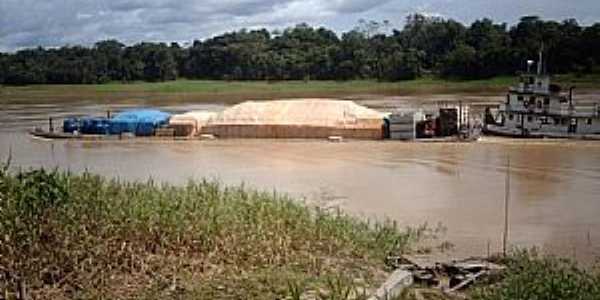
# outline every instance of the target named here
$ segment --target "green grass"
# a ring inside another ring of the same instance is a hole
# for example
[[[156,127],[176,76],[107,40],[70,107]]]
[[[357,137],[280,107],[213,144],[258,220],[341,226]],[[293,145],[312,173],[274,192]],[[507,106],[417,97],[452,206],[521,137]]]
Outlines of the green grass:
[[[474,289],[471,296],[475,300],[490,300],[513,299],[517,300],[538,299],[578,299],[585,300],[600,299],[600,271],[592,269],[583,269],[570,260],[549,256],[540,255],[534,250],[516,251],[508,259],[504,259],[508,269],[499,283],[488,285]]]
[[[255,81],[219,81],[187,80],[183,79],[169,82],[153,83],[141,82],[130,84],[111,83],[104,85],[95,86],[95,90],[99,92],[147,92],[170,93],[176,92],[189,93],[207,93],[216,94],[239,93],[274,93],[278,94],[315,92],[320,93],[386,93],[403,92],[407,93],[416,92],[425,92],[430,89],[464,90],[488,87],[507,86],[510,82],[511,78],[501,77],[490,80],[474,81],[446,81],[428,77],[415,80],[396,82],[381,82],[366,80],[342,81],[281,81],[277,82]]]
[[[0,168],[0,298],[15,299],[22,286],[33,299],[303,299],[366,299],[370,292],[384,280],[384,261],[387,256],[414,251],[416,243],[432,233],[427,227],[399,230],[393,222],[371,223],[340,213],[307,206],[282,194],[255,191],[242,186],[228,187],[214,181],[189,182],[186,186],[174,186],[152,182],[121,182],[86,173],[79,175],[40,169],[12,172],[5,166]],[[500,277],[481,282],[468,292],[473,300],[521,299],[597,299],[600,294],[600,274],[595,270],[582,269],[572,262],[556,258],[539,256],[535,251],[520,251],[501,261],[507,265],[507,271]],[[415,293],[410,288],[400,299],[435,299],[452,299],[437,291]]]
[[[455,80],[447,80],[431,77],[425,77],[414,80],[395,82],[381,82],[370,80],[336,81],[279,81],[275,82],[259,81],[229,81],[195,80],[180,79],[175,81],[161,82],[110,83],[98,85],[53,85],[5,86],[0,89],[0,99],[20,100],[41,99],[79,99],[83,98],[109,101],[116,98],[129,98],[154,96],[169,100],[233,102],[256,99],[265,99],[315,97],[346,97],[360,95],[388,95],[453,94],[496,95],[504,93],[508,87],[515,83],[515,78],[505,76],[482,80],[463,81]],[[555,77],[557,83],[562,84],[565,88],[574,84],[581,90],[592,89],[600,89],[600,75],[587,75],[583,76],[567,75],[559,75]]]
[[[313,293],[317,299],[341,299],[339,295],[349,293],[359,299],[366,294],[363,289],[374,287],[383,279],[384,260],[388,254],[408,251],[427,232],[425,228],[400,231],[393,222],[369,223],[338,212],[309,207],[284,195],[255,191],[242,186],[227,187],[213,181],[190,182],[181,187],[151,182],[121,182],[85,173],[78,175],[40,169],[23,172],[11,172],[5,167],[0,170],[0,291],[13,298],[19,286],[25,286],[35,299],[98,298],[115,299],[129,298],[148,299],[272,299]]]

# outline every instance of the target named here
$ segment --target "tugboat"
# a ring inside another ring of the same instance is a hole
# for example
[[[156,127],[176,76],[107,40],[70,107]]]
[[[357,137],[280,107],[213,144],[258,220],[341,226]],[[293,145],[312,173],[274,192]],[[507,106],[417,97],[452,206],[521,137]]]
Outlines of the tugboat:
[[[528,61],[528,69],[526,73],[520,75],[520,81],[518,85],[510,88],[507,94],[505,103],[500,105],[494,114],[490,108],[486,109],[483,133],[491,135],[524,138],[564,138],[595,139],[600,140],[600,103],[588,103],[584,105],[575,105],[573,97],[574,86],[569,88],[568,93],[561,92],[561,86],[551,83],[550,77],[543,69],[543,58],[541,50],[537,66],[537,73],[530,72],[532,65],[536,62]]]

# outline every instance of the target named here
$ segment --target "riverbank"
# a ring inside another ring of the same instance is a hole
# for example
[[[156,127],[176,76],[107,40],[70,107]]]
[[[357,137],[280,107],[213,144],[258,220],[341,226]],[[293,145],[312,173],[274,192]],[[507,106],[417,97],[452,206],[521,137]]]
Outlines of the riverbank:
[[[282,194],[253,191],[242,186],[226,187],[214,181],[191,182],[182,188],[153,182],[137,183],[120,182],[89,174],[76,175],[38,170],[15,174],[3,169],[0,175],[0,224],[3,240],[0,244],[0,290],[10,294],[23,287],[36,299],[97,298],[131,298],[162,299],[166,297],[190,299],[223,299],[228,298],[271,299],[310,293],[334,295],[348,291],[364,293],[385,279],[384,260],[387,254],[409,251],[425,233],[426,229],[400,230],[392,223],[370,223],[352,218],[338,211],[326,211],[304,205]]]
[[[369,80],[339,81],[220,81],[179,79],[181,80],[154,83],[148,82],[136,82],[127,84],[115,83],[92,85],[49,85],[3,86],[0,90],[0,100],[10,100],[14,102],[23,102],[46,99],[50,101],[84,98],[99,101],[110,101],[120,99],[127,99],[151,95],[175,102],[193,101],[204,102],[236,103],[245,100],[260,100],[290,98],[337,98],[354,97],[358,95],[398,96],[445,94],[485,95],[499,95],[504,93],[507,87],[515,83],[515,77],[500,77],[484,80],[462,81],[445,80],[431,77],[425,77],[414,80],[394,82],[381,82]],[[600,91],[600,78],[596,75],[586,75],[578,77],[573,75],[555,75],[556,82],[565,86],[576,85],[580,91]]]
[[[431,231],[425,228],[399,230],[394,223],[370,223],[348,216],[337,210],[333,211],[310,207],[282,194],[259,192],[243,187],[226,187],[214,181],[190,182],[182,188],[150,181],[133,183],[117,181],[86,173],[79,175],[39,169],[14,174],[4,167],[0,171],[0,228],[3,234],[0,250],[0,289],[7,300],[23,292],[35,299],[109,298],[178,299],[301,299],[364,299],[385,280],[389,270],[384,263],[387,257],[415,251],[419,241],[430,236]],[[501,261],[509,267],[502,277],[480,281],[465,294],[475,299],[528,299],[532,298],[587,299],[600,291],[600,274],[582,269],[567,261],[538,256],[535,252],[516,252],[512,257]],[[417,286],[406,290],[403,300],[429,293],[439,299],[453,299],[438,292]]]

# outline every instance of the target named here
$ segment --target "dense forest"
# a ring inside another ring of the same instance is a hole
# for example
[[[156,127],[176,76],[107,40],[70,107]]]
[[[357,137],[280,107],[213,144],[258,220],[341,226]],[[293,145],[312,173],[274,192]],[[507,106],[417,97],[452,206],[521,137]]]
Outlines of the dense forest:
[[[505,24],[497,24],[488,19],[477,20],[468,27],[454,20],[416,14],[408,16],[404,27],[400,30],[390,29],[388,22],[360,21],[356,28],[339,36],[330,29],[316,28],[303,24],[281,31],[245,30],[223,34],[202,41],[197,40],[185,48],[176,43],[143,43],[127,46],[115,40],[100,41],[92,47],[66,46],[59,48],[37,48],[20,50],[14,53],[0,53],[0,83],[10,84],[61,83],[103,83],[111,81],[166,81],[182,77],[194,79],[255,80],[328,80],[373,79],[388,81],[413,79],[428,73],[448,78],[475,79],[511,74],[524,69],[527,59],[535,59],[542,44],[545,53],[547,70],[554,73],[600,73],[600,22],[590,26],[580,26],[574,18],[560,22],[543,20],[534,16],[523,17],[518,24],[510,27]]]

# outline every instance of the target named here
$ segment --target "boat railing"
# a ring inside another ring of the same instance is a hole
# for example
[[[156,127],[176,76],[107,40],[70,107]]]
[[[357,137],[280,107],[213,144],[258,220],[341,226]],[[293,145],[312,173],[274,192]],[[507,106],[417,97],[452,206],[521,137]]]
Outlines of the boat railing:
[[[509,91],[513,92],[522,93],[527,93],[532,94],[530,93],[547,95],[551,93],[550,92],[547,88],[542,87],[528,86],[522,86],[524,87],[518,86],[513,86],[509,88]]]

